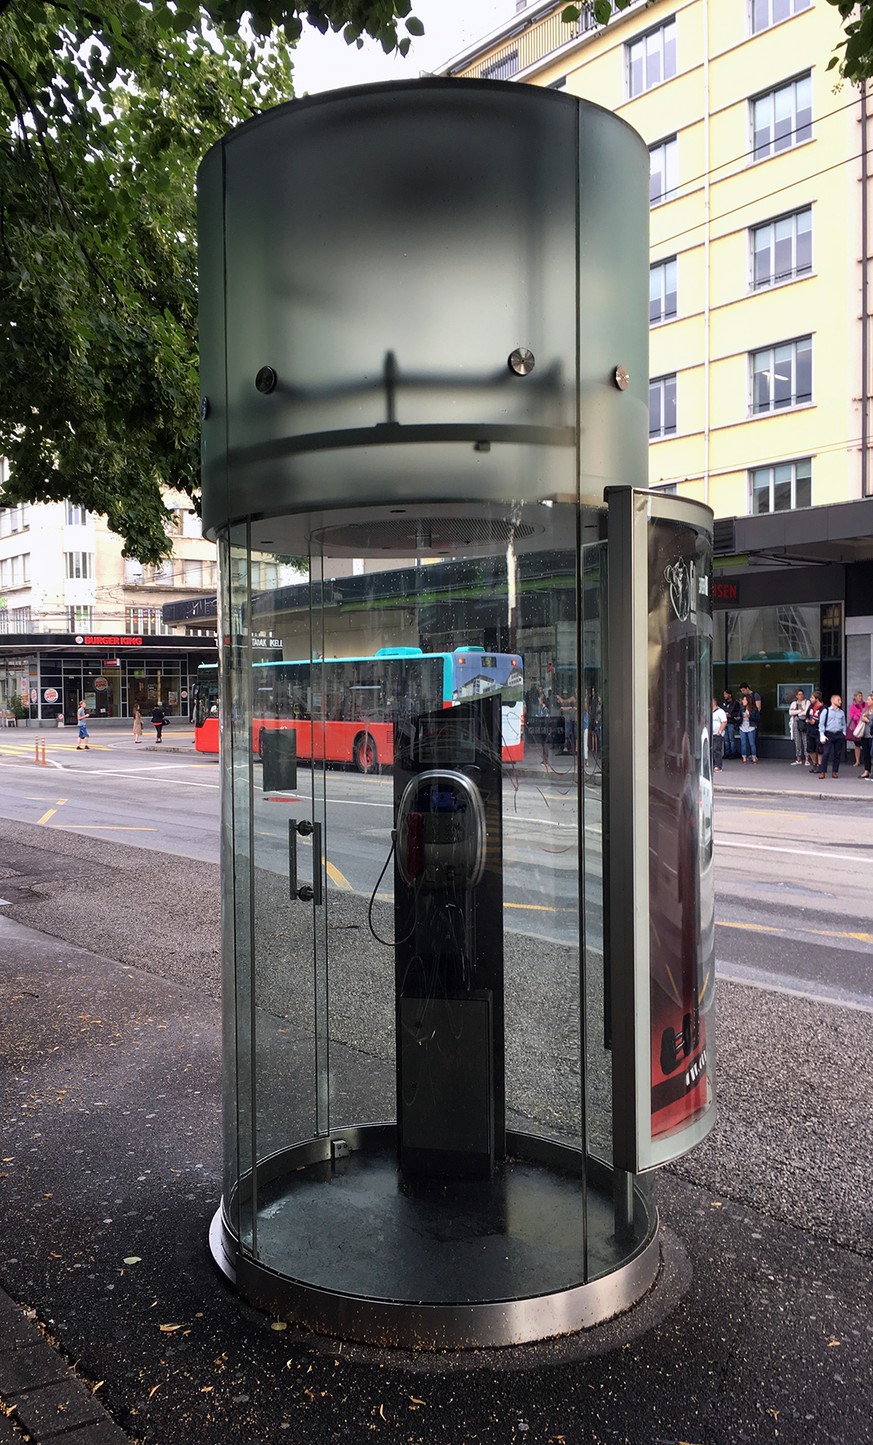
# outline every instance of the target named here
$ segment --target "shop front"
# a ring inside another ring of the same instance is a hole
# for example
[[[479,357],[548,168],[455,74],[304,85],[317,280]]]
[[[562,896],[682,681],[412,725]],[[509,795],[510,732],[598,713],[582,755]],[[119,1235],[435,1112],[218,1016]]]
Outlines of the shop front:
[[[8,706],[13,698],[21,699],[22,720],[54,725],[74,722],[79,702],[83,701],[92,721],[99,723],[131,717],[136,704],[145,713],[159,703],[170,716],[187,717],[198,664],[216,661],[215,645],[212,639],[175,636],[145,636],[122,634],[38,634],[18,637],[0,650],[0,699]]]
[[[761,737],[770,756],[788,756],[794,752],[789,735],[789,706],[797,689],[820,689],[826,700],[835,692],[849,700],[855,691],[870,692],[873,680],[873,498],[852,503],[806,509],[798,513],[731,519],[717,524],[717,557],[713,585],[713,691],[720,700],[725,688],[737,695],[744,684],[761,696]],[[727,537],[730,545],[718,546],[718,529]]]

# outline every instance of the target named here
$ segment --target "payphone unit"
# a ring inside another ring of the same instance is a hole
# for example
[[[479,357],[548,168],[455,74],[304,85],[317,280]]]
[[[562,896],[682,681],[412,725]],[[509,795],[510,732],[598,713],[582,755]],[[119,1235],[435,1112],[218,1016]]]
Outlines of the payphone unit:
[[[398,1141],[401,1168],[405,1174],[487,1178],[504,1151],[503,1007],[501,745],[499,696],[488,696],[417,716],[398,726],[395,742],[395,933]]]

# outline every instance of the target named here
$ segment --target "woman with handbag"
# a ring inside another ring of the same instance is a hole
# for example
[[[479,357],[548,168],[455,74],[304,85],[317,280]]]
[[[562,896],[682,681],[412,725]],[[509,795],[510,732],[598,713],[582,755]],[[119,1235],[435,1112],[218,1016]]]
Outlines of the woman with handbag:
[[[863,780],[871,780],[871,761],[873,761],[873,691],[868,696],[861,717],[865,730],[860,740],[864,770],[861,775]]]
[[[854,746],[854,767],[859,767],[861,762],[861,740],[863,736],[864,728],[860,732],[856,732],[864,710],[864,699],[861,691],[856,691],[849,711],[847,733],[847,744]]]

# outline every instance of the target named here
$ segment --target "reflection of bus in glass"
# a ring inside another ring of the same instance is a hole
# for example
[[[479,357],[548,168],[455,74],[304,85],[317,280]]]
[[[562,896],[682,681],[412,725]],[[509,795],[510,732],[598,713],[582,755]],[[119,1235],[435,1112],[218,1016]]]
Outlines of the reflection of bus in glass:
[[[468,699],[497,692],[501,698],[502,762],[519,761],[523,755],[523,667],[520,655],[488,652],[480,648],[464,647],[451,652],[425,653],[419,648],[383,648],[371,657],[262,662],[253,664],[252,743],[254,752],[260,756],[264,731],[293,728],[297,736],[297,760],[318,760],[353,765],[364,774],[393,761],[393,731],[396,723],[442,707],[449,708]],[[194,700],[195,747],[201,752],[218,752],[218,667],[205,664],[199,667]]]

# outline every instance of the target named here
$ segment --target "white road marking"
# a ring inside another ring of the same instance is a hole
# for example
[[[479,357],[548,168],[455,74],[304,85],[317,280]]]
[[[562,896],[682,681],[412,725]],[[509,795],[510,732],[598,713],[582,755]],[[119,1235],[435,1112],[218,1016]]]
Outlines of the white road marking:
[[[796,857],[798,852],[798,844],[783,846],[772,844],[761,844],[742,839],[721,839],[715,836],[714,841],[717,846],[747,850],[765,851],[788,854]],[[844,861],[856,864],[869,864],[870,860],[868,855],[857,853],[853,854],[832,852],[826,848],[816,853],[816,860],[819,864],[823,861]]]

